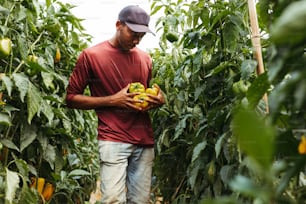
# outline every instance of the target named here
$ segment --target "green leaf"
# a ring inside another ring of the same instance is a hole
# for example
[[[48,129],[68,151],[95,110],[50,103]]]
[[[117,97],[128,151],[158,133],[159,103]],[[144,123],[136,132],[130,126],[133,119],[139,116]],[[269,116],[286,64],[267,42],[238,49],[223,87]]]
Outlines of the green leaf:
[[[8,15],[10,13],[9,9],[6,8],[0,5],[0,13],[2,13],[6,15]]]
[[[220,137],[219,138],[217,142],[216,141],[215,148],[216,157],[217,159],[221,151],[224,138],[225,138],[226,134],[225,133]]]
[[[13,85],[14,85],[10,77],[9,77],[5,75],[6,76],[2,76],[1,79],[3,82],[5,86],[9,96],[11,96],[12,88],[13,90]]]
[[[19,50],[19,52],[21,55],[22,59],[27,60],[28,56],[28,49],[26,39],[24,36],[19,34],[17,37],[17,41]]]
[[[222,19],[226,18],[230,13],[228,10],[224,10],[222,11],[217,13],[217,15],[212,17],[213,20],[207,32],[211,32],[211,30],[215,29],[216,24],[222,22]]]
[[[259,195],[260,189],[259,187],[254,184],[252,180],[246,177],[239,175],[235,177],[233,181],[230,182],[230,185],[233,190],[240,193],[245,194],[243,195],[253,196],[255,197]]]
[[[232,180],[234,175],[235,175],[237,169],[236,165],[224,165],[221,167],[220,174],[221,180],[226,184],[227,184]]]
[[[44,150],[44,154],[43,158],[47,161],[52,169],[54,169],[54,165],[56,158],[56,148],[53,146],[49,144],[48,144],[46,149]]]
[[[58,148],[56,151],[56,156],[54,164],[54,172],[55,174],[59,174],[60,172],[66,164],[66,161],[64,156],[63,158],[63,154],[61,150],[60,152]]]
[[[29,169],[29,165],[26,163],[27,162],[21,159],[18,159],[15,155],[14,157],[15,161],[14,159],[16,165],[18,169],[19,174],[25,177],[28,177]]]
[[[208,74],[205,77],[205,78],[210,77],[219,73],[223,71],[227,68],[232,66],[233,67],[237,66],[235,64],[228,61],[224,62],[222,62],[217,66]]]
[[[249,80],[250,78],[255,72],[257,66],[257,62],[254,60],[244,60],[241,65],[241,78],[244,80]]]
[[[197,144],[193,150],[192,161],[192,163],[198,158],[202,151],[206,148],[207,142],[208,141],[202,141],[201,143]]]
[[[298,109],[303,109],[303,106],[305,101],[305,97],[306,97],[304,93],[305,93],[306,87],[306,80],[301,80],[301,81],[296,83],[297,88],[296,89],[294,92],[294,97],[295,101],[294,99],[295,108]]]
[[[54,117],[54,111],[53,113],[51,105],[48,102],[47,100],[43,100],[42,99],[41,104],[40,110],[48,119],[50,125]]]
[[[26,95],[28,91],[29,87],[29,83],[30,83],[27,76],[22,73],[15,73],[12,75],[15,83],[20,93],[20,98],[22,102],[24,102],[24,98]]]
[[[159,138],[157,143],[157,147],[158,153],[160,153],[163,146],[167,147],[168,149],[170,145],[168,131],[170,130],[167,128],[163,130],[161,134],[160,132]]]
[[[42,72],[41,75],[43,79],[44,85],[48,88],[54,88],[53,79],[54,81],[54,75],[50,73],[46,72]],[[53,58],[52,59],[53,61]]]
[[[9,14],[10,12],[11,11],[6,8],[2,6],[0,6],[0,13]]]
[[[41,103],[43,99],[42,98],[40,93],[35,86],[31,83],[29,83],[28,95],[27,96],[28,114],[28,123],[31,124],[31,122],[34,116],[40,109]]]
[[[19,151],[19,149],[11,140],[7,139],[2,139],[1,142],[2,144],[10,149],[13,149]]]
[[[20,150],[21,152],[36,139],[37,135],[37,129],[35,125],[29,125],[25,123],[24,124],[21,129],[20,144]]]
[[[152,10],[150,15],[154,15],[156,13],[162,8],[163,8],[163,5],[158,5],[160,6],[156,6],[155,5],[154,10]]]
[[[193,62],[193,65],[195,68],[193,72],[193,74],[198,73],[198,72],[201,68],[203,63],[203,50],[201,49],[194,54],[192,62]]]
[[[200,164],[199,166],[200,161],[198,159],[194,164],[193,166],[192,164],[193,168],[189,167],[192,169],[189,171],[188,180],[189,182],[191,187],[194,187],[196,183],[200,169]]]
[[[197,101],[199,97],[199,95],[200,97],[203,92],[204,92],[205,88],[204,86],[199,86],[201,87],[196,87],[195,91],[193,92],[195,92],[194,95],[194,100]]]
[[[69,134],[71,134],[72,129],[72,125],[70,120],[62,119],[62,123],[66,132]]]
[[[18,13],[16,17],[16,21],[18,22],[21,21],[27,17],[27,9],[25,7],[21,6],[20,5]]]
[[[46,5],[48,9],[51,5],[52,0],[51,2],[51,0],[46,0]]]
[[[52,49],[51,45],[50,47],[45,48],[45,56],[46,56],[42,62],[41,64],[44,64],[48,66],[46,67],[54,67],[54,58],[55,48]],[[44,83],[45,83],[48,88],[50,81],[52,82],[53,79],[51,77],[53,76],[49,76],[52,74],[50,73],[44,72],[40,73],[45,75],[44,76],[42,75]],[[45,66],[44,66],[40,68],[40,70],[45,71],[46,71]]]
[[[7,113],[10,117],[12,116],[12,112],[21,110],[19,109],[18,109],[8,104],[6,104],[3,108],[3,112]]]
[[[283,11],[282,15],[278,18],[276,22],[273,26],[271,30],[271,34],[272,38],[273,41],[279,44],[296,44],[300,43],[305,42],[306,38],[306,5],[306,1],[297,1],[292,3]]]
[[[276,195],[279,196],[280,196],[285,193],[284,192],[288,186],[292,179],[298,175],[300,175],[301,170],[303,170],[305,166],[306,162],[306,158],[305,156],[303,157],[295,157],[294,161],[293,161],[294,163],[287,168],[286,172],[281,176],[280,181],[276,189]]]
[[[0,124],[8,126],[11,126],[12,125],[10,116],[9,115],[4,113],[0,113]]]
[[[44,150],[47,149],[48,141],[48,137],[44,136],[46,135],[40,134],[39,134],[37,138],[37,140],[38,140],[40,144],[42,149]]]
[[[69,154],[68,157],[68,161],[70,165],[70,166],[79,165],[81,161],[80,160],[77,156],[76,154]]]
[[[228,50],[236,50],[238,43],[236,40],[238,37],[239,39],[239,27],[235,24],[231,22],[229,22],[224,25],[224,34],[225,32],[224,38],[225,38],[224,42]]]
[[[179,122],[175,128],[175,134],[173,140],[176,140],[183,132],[186,127],[186,122],[188,119],[189,118],[193,116],[190,114],[186,114]]]
[[[239,146],[243,152],[244,152],[254,161],[262,167],[262,169],[268,170],[271,166],[273,157],[274,149],[274,139],[275,133],[273,128],[267,124],[267,121],[263,117],[259,117],[253,110],[247,109],[242,106],[239,106],[236,110],[238,111],[234,115],[232,123],[233,134],[237,137]]]
[[[10,203],[8,204],[13,204],[13,199],[14,201],[16,191],[19,187],[19,179],[20,181],[18,174],[16,172],[10,171],[10,170],[6,168],[6,184],[5,195],[5,199]]]
[[[89,172],[82,169],[74,169],[76,170],[72,170],[68,175],[68,177],[81,176],[91,175]]]
[[[268,82],[268,78],[266,73],[259,75],[252,83],[247,92],[247,98],[250,104],[250,107],[255,108],[256,106],[263,97],[270,87],[270,83]]]

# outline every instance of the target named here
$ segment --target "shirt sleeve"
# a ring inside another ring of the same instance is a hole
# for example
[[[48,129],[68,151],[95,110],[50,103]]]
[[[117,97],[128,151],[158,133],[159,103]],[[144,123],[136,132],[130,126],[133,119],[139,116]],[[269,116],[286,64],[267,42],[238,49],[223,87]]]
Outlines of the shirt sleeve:
[[[75,95],[83,94],[85,89],[88,84],[90,80],[90,64],[88,58],[88,57],[85,51],[83,51],[80,55],[75,66],[73,71],[70,77],[68,85],[66,91],[66,101],[68,108],[70,105],[70,103],[72,99]]]

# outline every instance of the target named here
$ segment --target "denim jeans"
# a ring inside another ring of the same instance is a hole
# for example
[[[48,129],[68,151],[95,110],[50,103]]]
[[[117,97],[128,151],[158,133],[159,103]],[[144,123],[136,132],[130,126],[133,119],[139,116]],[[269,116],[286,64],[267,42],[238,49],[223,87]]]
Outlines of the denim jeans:
[[[150,197],[151,184],[152,168],[154,156],[154,147],[141,147],[131,144],[117,142],[105,141],[99,140],[100,167],[102,199],[102,204],[145,204],[149,203]]]

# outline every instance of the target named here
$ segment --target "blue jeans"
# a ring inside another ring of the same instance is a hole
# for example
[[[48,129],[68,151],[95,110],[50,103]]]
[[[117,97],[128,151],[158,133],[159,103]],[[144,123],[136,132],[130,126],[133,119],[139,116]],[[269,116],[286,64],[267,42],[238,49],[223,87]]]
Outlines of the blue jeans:
[[[154,147],[141,147],[131,144],[117,142],[105,141],[100,140],[99,143],[100,165],[101,186],[102,196],[102,204],[145,204],[150,203],[150,196],[151,184],[152,168],[154,156]]]

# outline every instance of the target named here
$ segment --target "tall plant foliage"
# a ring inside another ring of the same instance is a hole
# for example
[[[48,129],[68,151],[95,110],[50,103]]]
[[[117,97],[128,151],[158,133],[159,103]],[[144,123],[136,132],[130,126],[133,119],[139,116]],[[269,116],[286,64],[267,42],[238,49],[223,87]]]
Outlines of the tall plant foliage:
[[[297,116],[290,111],[291,103],[288,96],[274,89],[274,85],[283,86],[283,78],[277,75],[286,76],[290,74],[282,69],[286,60],[294,60],[293,55],[300,61],[290,68],[298,68],[305,64],[303,25],[299,23],[302,38],[292,46],[276,45],[270,40],[270,29],[273,24],[275,43],[280,39],[285,39],[285,29],[288,24],[279,31],[285,20],[292,23],[297,16],[283,20],[280,16],[289,3],[284,1],[280,7],[277,2],[271,3],[264,1],[260,4],[260,20],[262,32],[267,37],[263,41],[265,62],[269,68],[269,73],[256,76],[257,63],[253,57],[247,2],[238,0],[232,1],[190,1],[152,0],[152,15],[158,12],[163,13],[157,22],[157,30],[162,33],[160,48],[152,51],[155,70],[154,76],[156,82],[162,86],[167,98],[167,104],[160,110],[152,113],[157,136],[156,142],[158,153],[155,168],[158,189],[164,199],[173,203],[189,203],[211,198],[238,193],[239,197],[220,199],[219,203],[226,203],[251,202],[255,200],[260,203],[265,203],[278,200],[290,200],[289,196],[280,196],[285,190],[289,192],[294,190],[288,187],[292,177],[297,176],[301,169],[301,165],[305,163],[305,158],[297,153],[298,137],[293,137],[288,115]],[[286,143],[286,150],[293,152],[298,161],[283,162],[288,153],[278,158],[280,149],[278,141],[286,132],[287,141],[291,140],[290,144]],[[266,105],[262,99],[264,94],[271,92],[271,114],[265,115]],[[295,163],[294,168],[290,170],[273,165],[275,161],[284,164]],[[284,176],[283,180],[277,180],[281,172],[286,170],[292,174]],[[296,89],[296,79],[291,90],[284,88],[288,94]],[[299,94],[299,109],[304,103],[304,98]],[[301,193],[293,193],[296,200],[303,199]],[[285,132],[278,133],[279,127],[285,128]],[[284,53],[280,50],[285,47],[287,55],[283,58]],[[282,106],[284,100],[288,102],[287,107]],[[278,24],[274,24],[275,19],[281,19]],[[275,179],[281,185],[276,188]],[[281,96],[282,101],[276,101]],[[286,125],[279,123],[286,121]],[[275,189],[270,191],[266,189]]]
[[[83,112],[67,109],[64,102],[66,86],[68,82],[68,78],[79,53],[86,45],[90,37],[84,33],[84,29],[81,25],[81,20],[73,15],[70,10],[74,6],[54,0],[39,1],[35,0],[0,0],[0,38],[9,38],[12,43],[11,53],[7,56],[1,56],[0,62],[1,82],[0,142],[1,146],[0,181],[0,203],[37,203],[40,197],[35,191],[29,189],[30,177],[42,177],[56,186],[55,193],[51,202],[75,203],[80,202],[89,195],[88,191],[93,188],[96,171],[95,158],[90,147],[82,146],[82,142],[94,140],[95,132],[92,112]],[[91,141],[87,145],[94,145]]]
[[[248,27],[248,19],[246,3],[242,1],[223,2],[195,1],[188,3],[184,1],[170,2],[154,1],[152,5],[153,13],[161,8],[165,14],[158,22],[158,27],[163,33],[161,44],[161,51],[154,52],[155,66],[157,70],[156,77],[160,79],[167,94],[168,102],[162,111],[158,112],[160,121],[154,120],[155,124],[161,124],[158,134],[157,148],[160,154],[158,158],[159,165],[174,165],[168,168],[170,172],[166,173],[166,167],[160,168],[157,174],[160,178],[161,186],[165,188],[167,199],[175,198],[180,194],[190,194],[199,200],[203,195],[208,196],[220,195],[228,191],[224,182],[230,179],[231,175],[238,171],[239,160],[233,139],[230,130],[230,118],[233,105],[244,93],[237,95],[232,91],[233,84],[241,80],[243,83],[254,78],[253,72],[257,64],[252,59]],[[176,35],[179,40],[172,42],[169,38],[169,34]]]

